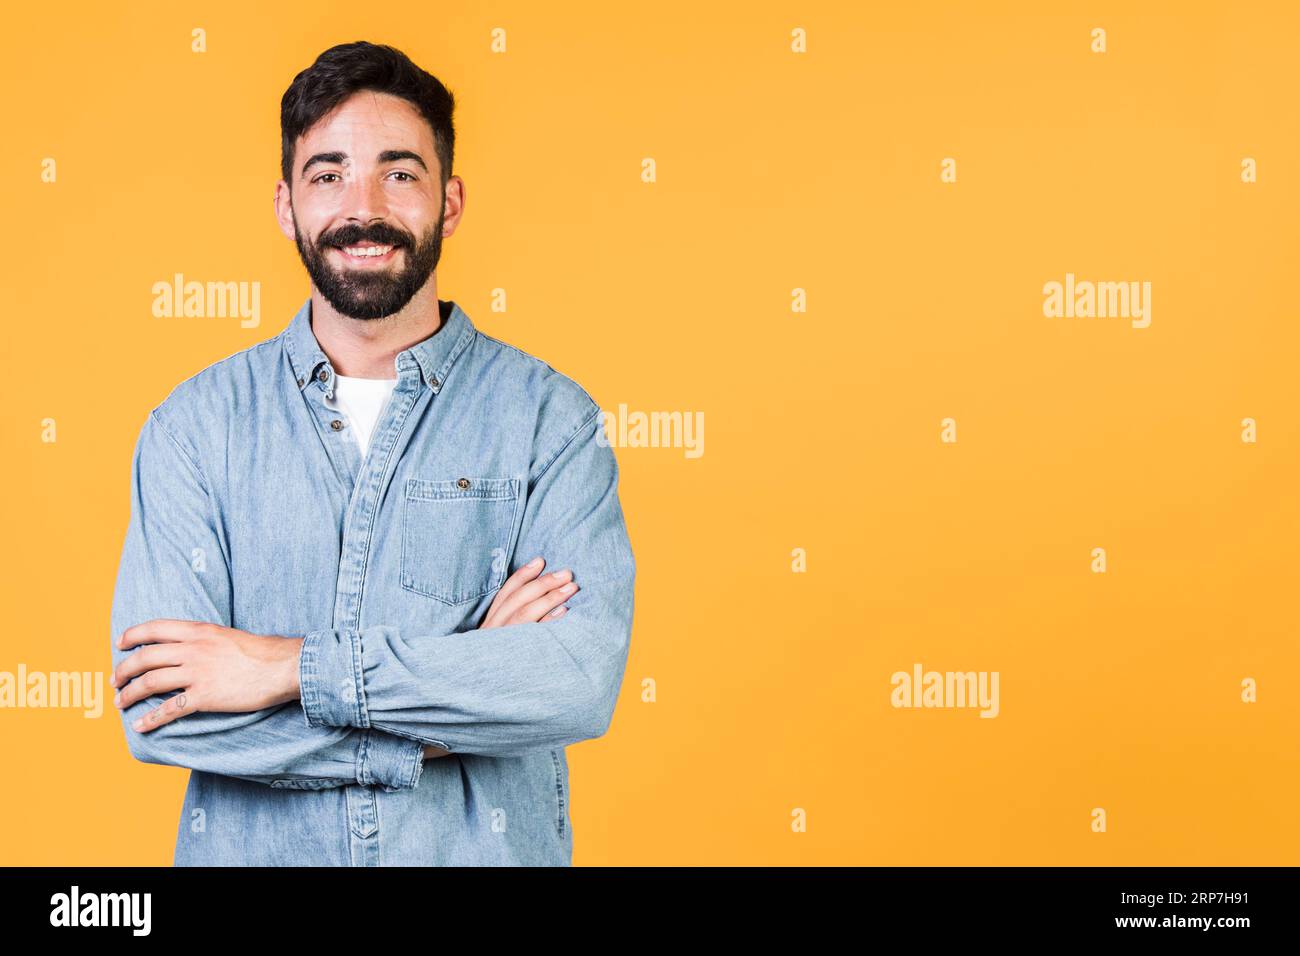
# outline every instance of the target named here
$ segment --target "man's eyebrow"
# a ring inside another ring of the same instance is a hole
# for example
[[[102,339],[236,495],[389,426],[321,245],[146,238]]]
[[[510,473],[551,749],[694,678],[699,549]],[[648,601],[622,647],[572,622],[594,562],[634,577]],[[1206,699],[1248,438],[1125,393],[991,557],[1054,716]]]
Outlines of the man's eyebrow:
[[[406,160],[415,161],[427,174],[428,168],[421,156],[415,151],[400,149],[398,150],[386,150],[380,153],[378,157],[379,165]],[[301,175],[305,176],[308,170],[315,164],[322,163],[347,165],[349,161],[347,154],[339,151],[317,153],[309,158],[303,167]]]

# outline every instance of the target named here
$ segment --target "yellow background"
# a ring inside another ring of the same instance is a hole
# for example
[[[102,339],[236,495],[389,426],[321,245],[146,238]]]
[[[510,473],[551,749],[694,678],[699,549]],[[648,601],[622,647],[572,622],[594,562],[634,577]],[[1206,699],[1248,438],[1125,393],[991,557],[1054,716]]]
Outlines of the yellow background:
[[[1299,4],[587,3],[30,5],[10,10],[0,47],[4,102],[4,382],[0,669],[110,671],[108,614],[126,521],[131,447],[146,414],[183,378],[282,329],[309,293],[305,271],[271,215],[279,164],[278,99],[294,75],[331,44],[360,39],[395,44],[458,95],[455,172],[466,180],[466,219],[444,248],[438,295],[459,301],[477,325],[575,377],[605,409],[703,411],[706,453],[690,460],[680,448],[620,448],[621,495],[638,564],[636,621],[623,693],[608,736],[570,748],[576,864],[1300,864],[1296,585],[1298,425]],[[8,864],[170,864],[186,772],[132,761],[109,693],[99,721],[68,710],[1,710],[0,862]],[[918,662],[937,670],[999,670],[1002,712],[892,709],[889,676]],[[1081,279],[1152,282],[1152,324],[1043,317],[1042,285],[1071,271]],[[262,323],[151,317],[151,285],[178,272],[198,281],[260,281]],[[958,182],[940,183],[941,158],[957,159]],[[1092,548],[1107,548],[1109,572],[1090,572]],[[1258,183],[1240,182],[1244,156],[1258,160]],[[791,549],[807,548],[807,573],[791,573]],[[1090,52],[1092,28],[1107,29],[1108,52]],[[39,181],[43,158],[57,159],[57,184]],[[957,444],[939,442],[943,418],[957,420]],[[1091,808],[1107,809],[1108,832],[1091,832]],[[1258,421],[1259,443],[1240,441],[1244,417]],[[1244,677],[1258,681],[1258,703],[1240,702]],[[207,53],[190,52],[192,28],[207,30]],[[795,27],[807,29],[808,53],[790,52]],[[657,183],[640,181],[642,158],[657,160]],[[494,288],[508,291],[508,312],[489,311]],[[807,289],[808,312],[791,312],[792,289]],[[57,443],[40,441],[43,418],[57,420]],[[490,51],[494,27],[506,29],[507,53]]]

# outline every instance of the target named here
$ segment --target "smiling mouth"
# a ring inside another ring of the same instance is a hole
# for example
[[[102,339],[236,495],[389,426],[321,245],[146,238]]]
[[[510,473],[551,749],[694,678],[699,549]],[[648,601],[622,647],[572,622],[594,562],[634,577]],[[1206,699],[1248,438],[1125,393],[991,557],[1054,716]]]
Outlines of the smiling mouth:
[[[399,247],[385,244],[365,244],[356,246],[342,247],[333,247],[345,260],[359,264],[370,263],[381,263],[391,261]]]

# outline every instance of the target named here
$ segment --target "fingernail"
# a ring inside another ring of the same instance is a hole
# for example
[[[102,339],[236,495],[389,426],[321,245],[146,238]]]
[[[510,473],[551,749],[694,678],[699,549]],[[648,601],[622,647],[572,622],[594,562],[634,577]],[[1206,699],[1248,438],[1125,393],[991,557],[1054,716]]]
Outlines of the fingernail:
[[[120,701],[120,692],[115,695],[114,702],[115,706],[119,707],[121,706]]]
[[[139,731],[143,730],[144,725],[144,721],[142,719],[134,722],[132,726],[134,730]]]
[[[560,588],[561,593],[572,593],[576,589],[576,585],[571,582]]]
[[[557,617],[561,615],[566,609],[562,604],[551,612],[550,616]]]
[[[557,580],[562,580],[570,576],[570,571],[566,569],[559,571],[553,573],[553,577]]]
[[[531,568],[541,566],[543,559],[539,556],[530,561],[527,566]]]

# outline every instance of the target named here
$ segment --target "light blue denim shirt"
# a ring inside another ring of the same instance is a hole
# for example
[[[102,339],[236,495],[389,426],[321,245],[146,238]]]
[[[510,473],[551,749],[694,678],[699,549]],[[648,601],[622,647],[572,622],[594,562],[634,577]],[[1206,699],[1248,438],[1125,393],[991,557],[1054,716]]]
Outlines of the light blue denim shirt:
[[[142,733],[130,725],[179,691],[148,697],[120,712],[130,751],[140,761],[191,768],[174,850],[176,865],[571,865],[572,843],[566,746],[607,732],[622,682],[632,626],[635,565],[617,490],[618,468],[596,403],[583,388],[539,359],[479,331],[455,302],[442,301],[440,330],[396,356],[397,383],[364,457],[338,410],[327,407],[337,374],[312,331],[310,298],[281,333],[214,364],[178,385],[145,419],[132,459],[130,516],[111,611],[114,668],[129,654],[114,645],[125,628],[157,617],[211,622],[263,635],[303,637],[300,701],[249,713],[196,712]],[[477,629],[507,575],[540,554],[548,571],[570,568],[579,587],[559,620]],[[426,742],[451,751],[446,757],[422,759]]]

